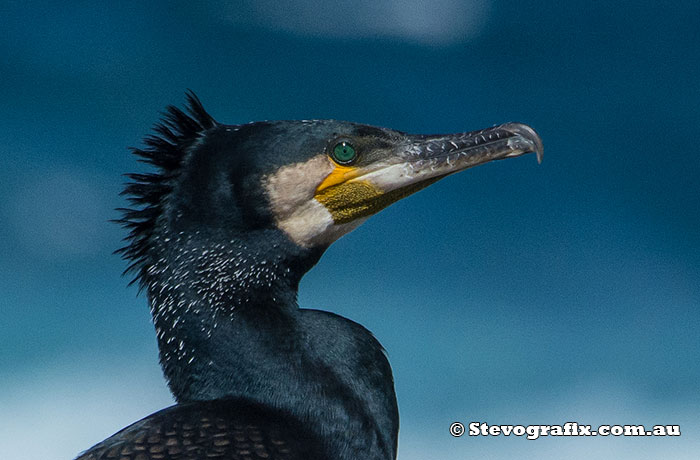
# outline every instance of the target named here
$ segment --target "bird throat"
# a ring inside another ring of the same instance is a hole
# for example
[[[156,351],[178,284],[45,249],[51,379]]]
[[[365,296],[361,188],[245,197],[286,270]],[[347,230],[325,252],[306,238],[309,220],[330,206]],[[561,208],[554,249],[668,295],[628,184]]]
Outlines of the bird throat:
[[[399,200],[439,180],[439,178],[432,178],[425,181],[386,192],[368,181],[359,180],[349,181],[320,190],[315,194],[315,199],[328,210],[336,224],[345,224],[361,218],[368,217],[378,212]]]
[[[358,181],[354,182],[346,182],[323,189],[316,193],[315,199],[323,205],[330,213],[335,223],[340,224],[348,223],[360,218],[369,216],[377,212],[390,204],[385,202],[383,198],[385,195],[382,191],[372,184],[366,181]]]

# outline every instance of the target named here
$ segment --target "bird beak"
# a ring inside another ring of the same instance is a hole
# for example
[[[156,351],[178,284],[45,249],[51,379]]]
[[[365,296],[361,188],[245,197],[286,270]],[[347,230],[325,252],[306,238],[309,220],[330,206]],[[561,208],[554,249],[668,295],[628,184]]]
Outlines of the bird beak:
[[[539,136],[531,127],[518,123],[510,123],[482,130],[448,135],[407,135],[408,145],[403,152],[396,156],[399,161],[393,162],[361,176],[361,180],[366,180],[387,193],[399,193],[404,196],[425,187],[446,176],[490,161],[516,157],[529,153],[535,153],[539,164],[542,160],[543,145]]]
[[[328,209],[336,223],[346,223],[374,214],[392,203],[425,187],[446,176],[490,161],[516,157],[529,153],[535,153],[539,163],[542,159],[543,147],[541,139],[531,127],[518,123],[509,123],[483,130],[447,135],[407,135],[380,159],[364,166],[349,168],[338,167],[316,190],[315,198]]]

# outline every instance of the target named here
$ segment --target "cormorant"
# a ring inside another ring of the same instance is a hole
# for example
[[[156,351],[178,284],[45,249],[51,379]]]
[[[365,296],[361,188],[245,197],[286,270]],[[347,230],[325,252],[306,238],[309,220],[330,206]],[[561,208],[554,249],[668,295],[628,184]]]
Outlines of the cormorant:
[[[299,308],[296,301],[299,280],[319,259],[330,244],[388,205],[448,175],[487,162],[535,152],[540,160],[543,146],[537,134],[525,124],[509,123],[479,131],[446,135],[411,135],[393,130],[333,120],[269,121],[230,126],[214,121],[191,91],[186,112],[171,106],[143,147],[133,152],[158,169],[155,173],[129,175],[132,181],[124,190],[135,209],[123,209],[122,224],[130,230],[127,246],[120,250],[141,288],[147,293],[156,330],[162,368],[177,404],[140,420],[83,453],[78,459],[152,460],[157,459],[278,459],[389,460],[397,457],[398,413],[391,369],[382,346],[365,327],[331,312]]]

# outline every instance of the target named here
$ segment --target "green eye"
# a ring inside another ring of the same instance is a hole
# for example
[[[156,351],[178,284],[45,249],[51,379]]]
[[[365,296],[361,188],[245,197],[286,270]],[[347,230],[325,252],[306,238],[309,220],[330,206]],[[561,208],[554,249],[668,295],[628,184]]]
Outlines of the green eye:
[[[340,164],[350,164],[356,159],[357,155],[355,150],[353,146],[347,142],[343,141],[335,145],[332,152],[332,156],[335,161]]]

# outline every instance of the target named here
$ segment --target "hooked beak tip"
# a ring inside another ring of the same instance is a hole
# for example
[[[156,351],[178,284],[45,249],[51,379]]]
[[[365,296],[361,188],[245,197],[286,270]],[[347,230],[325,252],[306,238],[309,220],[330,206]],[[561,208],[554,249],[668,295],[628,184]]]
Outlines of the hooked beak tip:
[[[543,144],[541,139],[534,129],[527,125],[520,123],[506,123],[500,127],[526,140],[532,147],[531,151],[535,153],[538,163],[541,164],[543,157]]]

